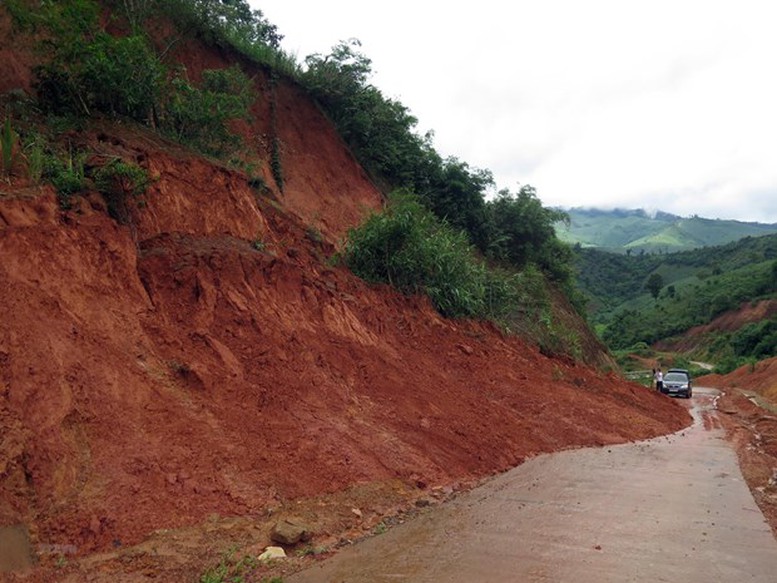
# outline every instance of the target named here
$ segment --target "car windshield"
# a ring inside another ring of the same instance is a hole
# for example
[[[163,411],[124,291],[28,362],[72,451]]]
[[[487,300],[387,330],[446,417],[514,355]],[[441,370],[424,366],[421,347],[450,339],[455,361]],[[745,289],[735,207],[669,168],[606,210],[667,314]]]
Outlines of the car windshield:
[[[685,383],[688,382],[687,376],[682,373],[667,373],[664,379],[665,382]]]

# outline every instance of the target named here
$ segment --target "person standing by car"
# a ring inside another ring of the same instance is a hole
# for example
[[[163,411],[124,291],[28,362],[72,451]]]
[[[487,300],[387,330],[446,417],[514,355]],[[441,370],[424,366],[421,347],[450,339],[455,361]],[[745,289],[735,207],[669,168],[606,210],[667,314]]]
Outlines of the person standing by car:
[[[662,392],[663,390],[663,374],[661,370],[661,368],[658,368],[655,374],[656,387],[657,391]]]

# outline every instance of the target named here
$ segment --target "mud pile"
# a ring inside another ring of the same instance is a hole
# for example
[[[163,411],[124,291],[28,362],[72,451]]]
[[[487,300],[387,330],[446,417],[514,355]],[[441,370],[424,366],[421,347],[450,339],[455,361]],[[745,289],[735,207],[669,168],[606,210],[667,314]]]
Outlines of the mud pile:
[[[371,287],[324,260],[333,248],[313,237],[294,214],[258,198],[237,174],[195,159],[148,151],[143,154],[160,175],[134,228],[119,225],[84,201],[79,211],[60,213],[53,193],[39,187],[6,192],[0,200],[0,308],[4,315],[0,345],[2,368],[2,522],[30,524],[38,541],[76,545],[84,551],[140,541],[150,530],[194,523],[215,512],[225,515],[254,512],[277,501],[341,489],[354,483],[395,478],[432,485],[501,471],[538,452],[649,437],[687,424],[687,415],[671,401],[575,363],[545,358],[533,347],[483,324],[442,320],[423,299],[402,297],[384,286]],[[329,191],[325,180],[313,196],[356,205],[358,191]],[[376,206],[379,196],[364,183],[363,190]],[[288,188],[295,184],[292,165]]]
[[[698,379],[699,383],[723,389],[734,388],[740,388],[757,392],[773,402],[777,401],[777,358],[773,358],[742,366],[726,375],[710,374]]]
[[[284,189],[281,193],[266,166],[259,169],[269,189],[253,190],[246,174],[198,157],[146,130],[105,121],[71,137],[73,142],[99,154],[136,161],[156,180],[126,226],[110,219],[97,192],[77,199],[74,209],[62,212],[51,189],[17,180],[0,184],[0,478],[0,525],[27,525],[33,545],[75,549],[78,555],[136,544],[156,530],[199,524],[209,516],[252,515],[299,498],[337,492],[353,485],[397,481],[422,489],[492,475],[540,452],[646,438],[676,430],[690,422],[685,409],[653,392],[574,362],[548,358],[528,343],[480,323],[443,320],[422,298],[407,298],[384,286],[370,286],[328,261],[339,240],[370,211],[380,207],[381,197],[320,111],[294,86],[282,84],[277,88],[277,132],[284,145]],[[254,110],[256,136],[267,122],[268,101],[260,99]],[[210,67],[221,58],[199,55]]]

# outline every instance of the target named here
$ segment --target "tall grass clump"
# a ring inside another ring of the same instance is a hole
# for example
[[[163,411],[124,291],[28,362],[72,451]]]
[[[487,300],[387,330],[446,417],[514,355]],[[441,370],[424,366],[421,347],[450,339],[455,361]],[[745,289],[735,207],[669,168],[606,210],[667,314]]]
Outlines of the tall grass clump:
[[[10,117],[6,117],[0,132],[0,162],[2,165],[2,174],[7,177],[11,174],[13,164],[15,158],[18,141],[18,137],[11,124]]]
[[[141,197],[146,191],[151,182],[147,171],[138,165],[115,159],[95,171],[93,178],[96,188],[104,195],[108,208],[109,215],[122,224],[128,224],[131,214],[129,203]]]
[[[86,189],[87,185],[85,167],[88,154],[68,146],[67,150],[55,151],[43,156],[42,180],[51,183],[57,191],[58,198],[61,208],[70,209],[72,202],[72,197]]]
[[[340,258],[355,274],[368,281],[387,283],[407,294],[421,293],[427,295],[440,313],[447,317],[467,317],[488,319],[504,324],[509,315],[516,313],[523,298],[519,284],[521,275],[490,268],[478,258],[464,233],[450,227],[422,205],[414,195],[401,191],[393,194],[385,211],[374,214],[361,226],[350,231],[348,239]]]

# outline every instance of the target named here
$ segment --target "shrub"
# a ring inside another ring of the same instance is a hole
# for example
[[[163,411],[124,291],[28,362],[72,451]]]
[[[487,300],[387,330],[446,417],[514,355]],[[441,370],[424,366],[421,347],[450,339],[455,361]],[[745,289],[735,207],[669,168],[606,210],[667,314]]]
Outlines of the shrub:
[[[465,234],[449,227],[419,203],[415,196],[406,192],[396,192],[391,197],[390,204],[384,212],[372,215],[361,227],[351,230],[341,257],[342,261],[355,273],[367,281],[388,283],[405,293],[425,293],[440,313],[448,317],[464,317],[485,318],[501,321],[510,314],[516,313],[520,296],[519,275],[489,268],[477,258]]]
[[[129,199],[136,199],[145,193],[150,183],[150,179],[146,170],[137,165],[118,160],[114,160],[95,171],[93,177],[95,186],[105,197],[109,215],[124,225],[129,221],[131,215],[128,203]]]
[[[99,24],[100,6],[93,0],[64,0],[60,2],[35,2],[36,8],[26,7],[28,21],[41,30],[41,50],[47,58],[44,64],[36,68],[38,97],[44,109],[55,114],[87,116],[94,112],[126,116],[144,122],[148,120],[159,94],[164,75],[164,67],[144,36],[139,33],[124,37],[115,37],[101,30]],[[17,7],[17,14],[24,11]]]
[[[83,70],[88,98],[96,109],[114,115],[124,115],[142,122],[147,122],[159,95],[164,74],[163,67],[157,56],[144,37],[137,35],[124,38],[116,38],[106,34],[100,34],[90,48]]]
[[[53,61],[36,69],[38,94],[44,109],[57,114],[89,115],[94,112],[126,116],[141,122],[147,122],[159,95],[163,76],[163,66],[144,38],[139,36],[117,38],[102,32],[95,35],[92,41],[85,43],[77,50],[57,52]]]
[[[738,358],[734,356],[727,356],[718,362],[714,369],[714,374],[725,375],[733,371],[743,364],[743,359]]]
[[[45,151],[41,140],[36,138],[27,141],[25,145],[26,156],[28,164],[28,171],[30,180],[34,183],[40,183],[43,176],[45,161]]]
[[[260,10],[254,10],[246,0],[166,0],[160,5],[161,10],[176,22],[180,30],[185,33],[194,31],[209,42],[220,45],[228,44],[238,48],[248,45],[260,45],[278,49],[283,36],[279,34],[276,26],[268,22]]]
[[[84,152],[75,151],[69,147],[66,153],[54,153],[44,156],[42,178],[53,185],[57,191],[60,205],[64,210],[70,208],[70,200],[73,195],[83,191],[86,187],[85,163],[87,156]]]
[[[219,156],[227,154],[241,145],[240,137],[231,132],[228,126],[230,120],[247,117],[255,97],[251,80],[236,66],[225,69],[207,70],[203,72],[203,80],[200,88],[194,86],[185,78],[185,70],[173,78],[167,98],[161,123],[164,131],[179,141],[187,144],[206,154]]]

